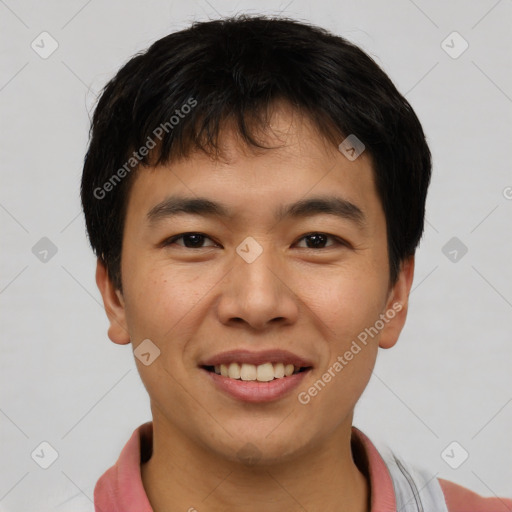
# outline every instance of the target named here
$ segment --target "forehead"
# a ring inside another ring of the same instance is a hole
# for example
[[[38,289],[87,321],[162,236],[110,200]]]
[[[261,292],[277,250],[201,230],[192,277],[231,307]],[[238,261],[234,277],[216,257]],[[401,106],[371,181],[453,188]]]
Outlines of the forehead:
[[[370,155],[364,152],[352,162],[336,147],[319,134],[318,129],[305,117],[282,105],[274,110],[265,131],[259,133],[259,141],[269,149],[252,148],[243,142],[235,129],[228,127],[220,133],[220,154],[215,158],[199,150],[176,161],[148,169],[141,168],[134,177],[128,204],[127,218],[132,214],[151,220],[151,213],[170,196],[187,198],[202,197],[226,205],[237,219],[261,217],[270,212],[283,213],[278,205],[287,205],[312,197],[335,195],[358,207],[368,217],[382,213],[374,181],[373,165]]]

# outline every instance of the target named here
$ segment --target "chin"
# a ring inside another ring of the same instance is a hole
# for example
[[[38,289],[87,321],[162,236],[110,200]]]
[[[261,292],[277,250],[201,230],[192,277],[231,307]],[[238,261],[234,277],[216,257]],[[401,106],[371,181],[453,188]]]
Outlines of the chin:
[[[233,462],[237,462],[249,467],[261,467],[279,464],[292,460],[306,453],[309,447],[313,444],[311,440],[306,439],[300,436],[300,433],[290,431],[290,429],[283,426],[280,432],[269,430],[264,433],[259,434],[253,430],[243,431],[238,430],[236,438],[226,438],[225,442],[222,446],[212,447],[217,456]]]

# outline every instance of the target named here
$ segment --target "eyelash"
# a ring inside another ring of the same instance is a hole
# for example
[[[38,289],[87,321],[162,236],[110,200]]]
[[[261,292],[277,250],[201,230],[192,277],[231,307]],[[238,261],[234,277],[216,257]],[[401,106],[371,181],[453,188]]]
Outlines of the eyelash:
[[[198,235],[214,241],[204,233],[196,232],[188,232],[177,235],[171,237],[163,241],[161,245],[162,247],[166,247],[171,245],[178,240],[190,235]],[[297,240],[300,241],[308,237],[315,235],[322,235],[335,241],[336,243],[335,245],[349,247],[349,244],[342,239],[333,235],[327,233],[319,232],[309,232]],[[319,249],[316,249],[312,247],[303,247],[306,249],[311,249],[316,250],[327,249],[333,246],[323,247]],[[203,249],[208,247],[201,247],[195,248],[191,247],[187,247],[181,246],[185,249]]]

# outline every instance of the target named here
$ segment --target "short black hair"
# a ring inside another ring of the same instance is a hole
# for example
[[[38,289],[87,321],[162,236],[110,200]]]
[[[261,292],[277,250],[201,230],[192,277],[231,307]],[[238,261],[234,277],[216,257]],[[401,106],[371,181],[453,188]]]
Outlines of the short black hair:
[[[116,288],[122,291],[121,254],[125,215],[133,176],[144,167],[172,162],[174,158],[186,157],[195,149],[218,155],[220,137],[227,123],[232,124],[247,146],[263,147],[256,136],[258,130],[265,130],[271,108],[279,101],[285,101],[312,121],[320,134],[337,146],[346,137],[354,135],[363,142],[372,160],[375,182],[386,220],[391,285],[396,282],[402,261],[414,254],[423,232],[426,196],[431,174],[431,156],[422,127],[410,104],[398,91],[386,74],[371,57],[349,41],[313,25],[288,18],[239,15],[233,17],[192,24],[189,28],[165,36],[129,60],[104,87],[93,115],[88,149],[85,157],[81,186],[81,197],[89,239],[95,254],[105,266]]]

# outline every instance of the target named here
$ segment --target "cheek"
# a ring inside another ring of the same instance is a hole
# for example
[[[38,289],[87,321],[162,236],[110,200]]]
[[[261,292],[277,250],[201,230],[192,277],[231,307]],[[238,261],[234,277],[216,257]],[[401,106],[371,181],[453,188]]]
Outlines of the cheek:
[[[126,290],[127,299],[125,303],[128,326],[134,349],[141,341],[149,339],[161,350],[154,362],[147,366],[136,360],[137,367],[141,378],[152,399],[163,407],[169,396],[175,396],[174,408],[184,414],[182,401],[179,397],[183,394],[179,384],[186,376],[187,369],[183,364],[187,343],[197,329],[198,321],[195,316],[198,304],[206,292],[201,292],[202,288],[199,280],[189,282],[183,272],[175,271],[171,273],[169,268],[145,263],[134,267],[134,271],[130,273],[130,282]]]
[[[378,352],[378,336],[369,336],[365,330],[374,325],[382,310],[385,294],[385,280],[377,273],[368,273],[340,277],[329,281],[329,285],[320,293],[311,288],[307,291],[317,300],[314,305],[315,311],[329,329],[326,335],[326,352],[315,381],[310,388],[304,389],[302,397],[304,401],[310,401],[309,406],[314,416],[329,418],[322,427],[327,431],[336,428],[339,424],[354,407],[370,380]]]
[[[189,279],[186,273],[180,272],[178,268],[173,271],[169,266],[134,261],[132,266],[127,261],[126,268],[128,276],[126,290],[126,311],[129,328],[134,340],[149,338],[161,343],[171,337],[173,329],[183,329],[187,324],[187,317],[205,293],[201,293],[204,283],[199,279]]]
[[[378,318],[385,303],[386,287],[386,281],[380,273],[370,269],[357,272],[346,272],[337,268],[335,272],[316,276],[309,274],[307,279],[301,277],[301,297],[305,304],[309,307],[328,329],[326,331],[328,337],[340,350],[368,326],[373,325]]]

